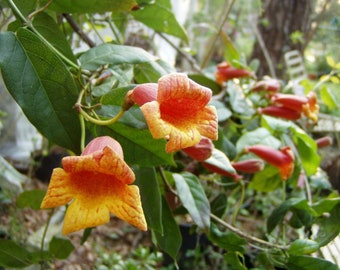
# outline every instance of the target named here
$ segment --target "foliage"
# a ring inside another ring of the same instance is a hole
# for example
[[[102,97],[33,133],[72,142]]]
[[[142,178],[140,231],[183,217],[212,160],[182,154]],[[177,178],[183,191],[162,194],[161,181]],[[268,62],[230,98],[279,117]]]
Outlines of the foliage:
[[[129,99],[136,86],[157,82],[167,74],[176,74],[176,67],[156,57],[146,42],[146,47],[126,45],[129,39],[129,21],[142,23],[143,30],[179,38],[183,44],[190,42],[190,35],[178,22],[172,11],[170,0],[92,1],[10,1],[0,1],[16,18],[0,36],[0,68],[6,87],[31,122],[49,142],[65,148],[73,155],[80,155],[88,141],[101,136],[111,136],[122,146],[125,161],[134,171],[148,228],[154,245],[172,258],[175,265],[180,262],[184,240],[179,225],[185,223],[190,225],[192,234],[206,236],[211,257],[200,250],[199,242],[195,243],[195,261],[204,266],[218,262],[236,269],[261,268],[271,269],[278,267],[285,269],[338,269],[335,265],[314,254],[340,234],[340,201],[338,193],[329,186],[314,185],[313,179],[321,174],[319,149],[312,133],[320,106],[325,113],[339,108],[331,90],[324,88],[324,81],[339,83],[339,64],[331,58],[326,59],[332,71],[315,83],[302,82],[305,92],[304,96],[297,96],[292,88],[282,82],[273,86],[271,80],[256,78],[252,67],[227,36],[222,37],[228,70],[218,69],[215,62],[206,70],[197,70],[197,64],[185,71],[192,80],[212,90],[213,96],[208,104],[216,108],[218,119],[218,139],[208,148],[209,158],[201,160],[185,151],[166,152],[167,138],[155,138],[142,112],[144,105],[135,104]],[[33,248],[14,239],[0,239],[0,266],[20,268],[39,263],[42,268],[52,261],[66,259],[75,248],[70,238],[55,235],[46,245],[44,233],[40,248]],[[160,263],[159,253],[140,246],[125,262],[119,254],[109,255],[103,252],[98,269],[125,269],[155,269]],[[77,29],[62,19],[65,13],[72,13],[75,25],[89,27],[93,35],[104,24],[112,30],[110,42],[105,42],[101,35],[100,44],[93,44],[86,39],[89,35],[80,31],[79,42],[84,42],[80,53],[75,54],[74,36]],[[17,207],[38,209],[45,194],[42,190],[24,191],[16,200]],[[260,111],[267,106],[285,107],[286,112],[293,110],[298,113],[298,119],[287,119],[287,115],[266,115]],[[254,160],[262,160],[252,171],[235,171],[236,162]],[[279,104],[278,92],[290,99],[288,104]],[[184,107],[190,111],[190,103],[181,107],[171,109],[181,113]],[[86,229],[84,235],[84,242],[92,231]],[[295,39],[299,42],[299,36],[296,32]],[[48,230],[50,218],[45,226]]]

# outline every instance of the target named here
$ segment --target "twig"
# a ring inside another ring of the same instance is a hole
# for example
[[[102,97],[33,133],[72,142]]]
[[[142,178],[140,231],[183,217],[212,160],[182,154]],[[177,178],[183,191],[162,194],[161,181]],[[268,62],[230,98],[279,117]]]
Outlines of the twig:
[[[92,41],[87,35],[79,26],[75,21],[72,16],[66,13],[63,13],[63,16],[67,21],[72,28],[86,44],[91,48],[95,47],[96,46],[95,42]]]
[[[268,242],[253,236],[249,235],[234,227],[229,224],[216,216],[214,214],[210,214],[210,217],[221,225],[223,226],[229,230],[235,233],[251,242],[256,243],[272,248],[280,249],[285,250],[289,247],[281,245],[280,245]]]
[[[42,12],[48,8],[49,6],[53,1],[54,0],[49,0],[44,6],[36,10],[35,11],[28,15],[27,19],[30,20],[39,13]]]
[[[201,69],[204,69],[210,59],[213,52],[214,47],[219,36],[225,23],[229,16],[231,10],[236,0],[231,0],[229,4],[225,9],[224,6],[222,10],[226,10],[224,15],[221,20],[219,27],[218,27],[216,32],[212,38],[210,43],[210,47],[208,49],[206,54],[205,55],[201,64]]]

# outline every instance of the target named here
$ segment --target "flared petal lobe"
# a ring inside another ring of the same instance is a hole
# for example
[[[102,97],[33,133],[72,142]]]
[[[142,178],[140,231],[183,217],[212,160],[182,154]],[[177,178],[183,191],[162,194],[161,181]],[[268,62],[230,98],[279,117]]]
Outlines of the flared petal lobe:
[[[201,136],[207,137],[213,140],[217,139],[217,113],[215,107],[207,105],[211,99],[212,94],[211,90],[198,84],[191,80],[184,74],[177,73],[163,76],[159,79],[158,84],[157,100],[144,103],[141,108],[152,135],[156,139],[164,138],[168,140],[166,147],[166,152],[172,152],[195,145],[201,140]],[[137,92],[136,97],[141,96],[140,87]]]
[[[63,228],[63,234],[68,234],[75,231],[86,228],[93,227],[106,223],[110,220],[110,212],[134,226],[142,230],[146,230],[147,228],[140,197],[138,187],[130,184],[134,181],[135,177],[132,171],[127,165],[122,158],[121,148],[118,142],[109,137],[98,137],[92,141],[84,151],[82,156],[74,157],[65,157],[62,161],[64,169],[58,168],[54,170],[47,193],[41,205],[42,208],[50,208],[60,206],[69,203],[66,213]],[[117,149],[118,153],[113,149]]]

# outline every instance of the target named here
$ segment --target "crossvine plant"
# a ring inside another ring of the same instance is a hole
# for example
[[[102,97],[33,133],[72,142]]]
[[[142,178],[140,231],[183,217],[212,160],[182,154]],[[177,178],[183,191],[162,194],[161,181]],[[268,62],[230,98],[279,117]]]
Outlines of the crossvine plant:
[[[183,241],[179,225],[191,225],[192,232],[206,236],[210,245],[222,255],[223,264],[235,269],[261,268],[306,269],[339,269],[336,265],[322,258],[318,251],[339,235],[340,201],[338,193],[329,186],[319,184],[329,181],[320,171],[319,146],[327,147],[331,142],[326,138],[321,145],[313,138],[312,131],[318,120],[320,99],[334,105],[331,95],[319,83],[305,88],[305,94],[298,96],[289,85],[272,78],[256,78],[254,68],[244,60],[229,40],[225,38],[226,58],[223,63],[211,63],[212,69],[199,69],[197,64],[189,70],[180,71],[142,47],[123,45],[128,20],[138,21],[156,33],[172,35],[188,43],[187,31],[178,23],[168,0],[48,1],[29,1],[7,0],[0,3],[15,18],[0,35],[0,67],[5,85],[30,121],[49,142],[67,149],[70,153],[54,171],[47,191],[33,190],[23,192],[17,199],[21,207],[42,208],[49,209],[51,218],[55,207],[64,207],[65,215],[62,231],[45,244],[47,222],[39,250],[33,250],[9,239],[0,239],[0,267],[24,267],[39,263],[42,268],[49,262],[56,259],[66,259],[74,248],[68,234],[84,230],[84,242],[96,227],[108,222],[112,214],[141,230],[150,232],[155,247],[168,254],[176,266]],[[112,40],[94,44],[82,30],[82,25],[90,25],[97,32],[95,21],[99,18],[112,30]],[[72,42],[75,33],[89,46],[76,55]]]

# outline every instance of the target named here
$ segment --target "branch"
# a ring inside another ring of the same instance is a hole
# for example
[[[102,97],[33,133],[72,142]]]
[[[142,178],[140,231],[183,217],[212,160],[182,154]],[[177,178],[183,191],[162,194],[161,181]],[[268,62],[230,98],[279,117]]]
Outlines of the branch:
[[[67,21],[71,27],[79,36],[90,48],[92,48],[96,46],[95,42],[92,41],[87,35],[79,26],[75,21],[71,15],[64,13],[62,15]]]

